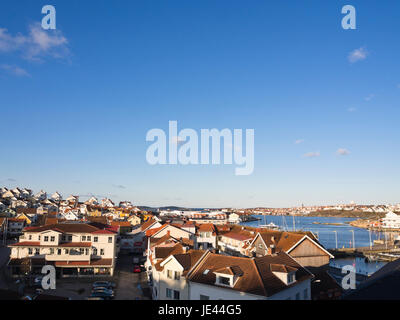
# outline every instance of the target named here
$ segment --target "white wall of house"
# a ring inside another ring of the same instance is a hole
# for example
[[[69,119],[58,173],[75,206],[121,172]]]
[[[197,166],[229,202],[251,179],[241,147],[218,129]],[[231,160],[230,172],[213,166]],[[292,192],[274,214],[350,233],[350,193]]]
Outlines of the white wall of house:
[[[153,295],[156,291],[157,296],[153,298],[160,300],[174,300],[174,291],[179,291],[179,300],[189,300],[189,290],[186,279],[182,277],[183,267],[175,259],[171,257],[164,265],[163,271],[159,272],[153,268]],[[171,290],[171,297],[167,297],[167,289]],[[176,272],[179,276],[179,280],[175,279]]]

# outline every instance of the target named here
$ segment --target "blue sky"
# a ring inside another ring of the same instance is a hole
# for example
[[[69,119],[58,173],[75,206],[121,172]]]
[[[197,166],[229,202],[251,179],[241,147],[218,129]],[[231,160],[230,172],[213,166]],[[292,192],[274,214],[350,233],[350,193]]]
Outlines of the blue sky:
[[[207,0],[131,1],[18,1],[3,0],[0,5],[0,99],[2,143],[0,163],[0,185],[29,187],[35,190],[60,191],[65,197],[69,194],[107,196],[117,201],[130,200],[139,205],[176,205],[198,207],[223,207],[285,206],[345,203],[397,203],[400,177],[399,160],[400,43],[398,39],[400,26],[398,1],[287,1],[283,2]],[[145,157],[149,143],[145,141],[147,131],[153,128],[168,129],[169,120],[177,120],[179,128],[255,129],[255,170],[251,176],[234,176],[235,165],[207,166],[149,166]],[[41,8],[48,3],[57,9],[57,31],[40,30]],[[341,7],[350,3],[357,9],[357,30],[341,29]]]

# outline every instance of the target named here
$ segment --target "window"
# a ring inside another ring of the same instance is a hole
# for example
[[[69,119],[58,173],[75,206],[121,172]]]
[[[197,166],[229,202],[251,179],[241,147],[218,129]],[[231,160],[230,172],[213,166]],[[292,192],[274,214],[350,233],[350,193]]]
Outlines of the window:
[[[82,236],[82,241],[86,241],[86,236]]]
[[[89,255],[89,249],[87,247],[85,250],[85,255]]]
[[[33,249],[32,248],[28,248],[28,254],[31,254],[29,255],[33,254]]]
[[[172,270],[167,270],[167,278],[172,279]]]
[[[104,249],[101,249],[100,251],[100,255],[104,255]]]
[[[172,289],[166,288],[166,294],[167,298],[172,298]]]
[[[69,235],[68,237],[68,241],[72,241],[72,235]]]
[[[35,255],[39,255],[40,253],[40,249],[39,248],[35,248]]]
[[[94,248],[93,251],[93,255],[97,255],[97,248]]]
[[[61,249],[57,249],[57,254],[60,255],[61,255]]]
[[[80,248],[79,251],[80,255],[83,255],[84,253],[84,248]]]
[[[180,272],[176,271],[174,273],[174,279],[176,280],[180,280]]]
[[[54,248],[50,248],[50,254],[54,254]]]
[[[87,236],[87,241],[91,241],[91,236]]]
[[[49,238],[48,236],[44,236],[44,241],[47,242],[48,242]]]
[[[32,240],[32,235],[29,235],[29,240]]]
[[[226,277],[224,277],[220,276],[219,279],[219,283],[225,285],[230,285],[230,278]]]
[[[68,249],[64,249],[64,252],[67,256],[69,254],[69,250]]]
[[[113,241],[112,237],[108,237],[108,242],[110,243],[114,242]]]
[[[180,292],[176,290],[174,290],[174,298],[175,300],[179,300],[180,298]]]
[[[49,241],[54,242],[55,240],[55,236],[51,236],[51,240]]]
[[[200,294],[200,300],[210,300],[210,297],[205,295]]]
[[[295,281],[295,275],[293,272],[292,274],[288,274],[288,284],[290,284]]]
[[[94,242],[98,242],[98,237],[94,237]]]

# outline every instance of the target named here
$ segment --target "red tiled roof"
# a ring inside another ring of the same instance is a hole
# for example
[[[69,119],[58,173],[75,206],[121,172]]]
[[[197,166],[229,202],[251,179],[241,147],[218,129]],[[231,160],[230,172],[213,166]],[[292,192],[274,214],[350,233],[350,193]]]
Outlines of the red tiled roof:
[[[12,246],[18,246],[16,247],[21,246],[40,246],[40,242],[36,242],[30,241],[32,242],[26,241],[24,242],[20,242],[9,245]]]
[[[108,230],[98,230],[90,233],[95,234],[114,234],[116,233]]]
[[[71,243],[66,243],[60,244],[57,246],[62,247],[91,247],[92,243],[90,242],[69,242]]]

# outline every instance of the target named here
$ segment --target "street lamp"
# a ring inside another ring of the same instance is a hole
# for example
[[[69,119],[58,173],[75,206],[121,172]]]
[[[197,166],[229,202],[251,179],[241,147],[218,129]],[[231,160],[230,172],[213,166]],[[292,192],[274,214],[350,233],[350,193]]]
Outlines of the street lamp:
[[[337,231],[336,230],[332,232],[336,233],[335,234],[336,245],[336,249],[338,249],[338,242],[337,235]]]
[[[369,229],[369,237],[370,249],[372,249],[372,245],[371,234],[371,229]]]

